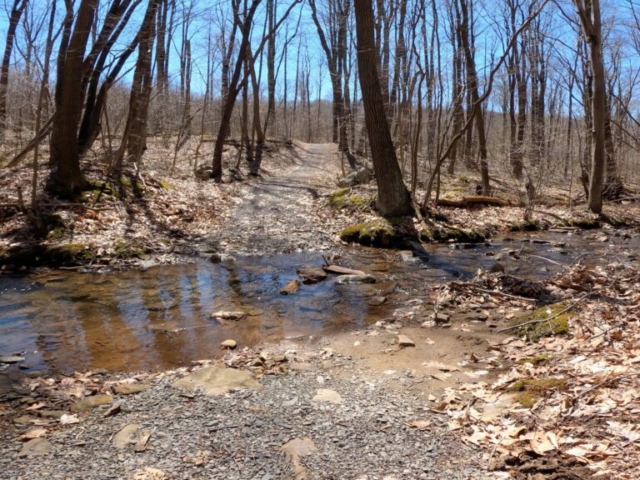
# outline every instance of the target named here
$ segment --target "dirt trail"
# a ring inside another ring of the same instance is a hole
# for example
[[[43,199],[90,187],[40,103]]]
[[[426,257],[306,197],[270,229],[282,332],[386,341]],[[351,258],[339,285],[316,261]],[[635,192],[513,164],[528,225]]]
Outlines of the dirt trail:
[[[228,213],[226,220],[220,222],[219,245],[221,250],[232,254],[239,253],[257,254],[270,253],[284,253],[300,250],[327,250],[333,243],[330,232],[325,229],[318,202],[334,188],[334,181],[340,169],[337,149],[334,144],[306,144],[296,142],[293,147],[283,152],[283,157],[276,161],[277,165],[267,163],[265,172],[261,178],[239,185],[237,206]]]

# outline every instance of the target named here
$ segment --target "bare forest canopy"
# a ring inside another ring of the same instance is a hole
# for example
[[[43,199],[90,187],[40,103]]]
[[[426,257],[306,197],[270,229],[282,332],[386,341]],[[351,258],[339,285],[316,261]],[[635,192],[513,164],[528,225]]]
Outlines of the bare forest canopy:
[[[388,0],[84,0],[66,1],[6,0],[3,21],[5,46],[0,75],[0,108],[1,164],[13,166],[35,154],[33,182],[38,183],[38,153],[43,150],[50,168],[49,191],[67,195],[87,187],[82,161],[99,143],[110,174],[142,166],[148,138],[161,136],[173,151],[172,170],[182,157],[190,138],[215,144],[206,156],[196,148],[196,163],[211,165],[205,174],[217,180],[222,176],[224,141],[232,138],[241,141],[245,168],[258,174],[266,139],[335,142],[353,169],[372,158],[379,183],[390,162],[399,166],[407,190],[425,205],[438,193],[439,175],[464,169],[480,173],[482,194],[491,195],[493,178],[499,178],[532,197],[550,184],[569,189],[569,196],[583,193],[592,211],[600,214],[603,199],[618,197],[638,179],[640,111],[636,97],[640,75],[640,8],[634,0]],[[372,130],[389,133],[396,159],[375,152],[384,147],[368,140]],[[361,83],[375,75],[375,85]]]

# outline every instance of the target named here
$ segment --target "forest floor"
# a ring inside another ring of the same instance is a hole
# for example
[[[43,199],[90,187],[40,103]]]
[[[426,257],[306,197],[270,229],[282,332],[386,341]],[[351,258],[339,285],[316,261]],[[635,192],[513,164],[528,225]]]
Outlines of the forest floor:
[[[284,344],[232,351],[222,358],[169,372],[129,374],[96,371],[49,379],[36,377],[17,387],[9,374],[0,376],[0,464],[8,478],[92,478],[254,478],[367,479],[462,478],[570,479],[609,478],[640,478],[640,387],[640,274],[635,254],[595,267],[576,263],[544,281],[532,282],[500,272],[482,272],[472,280],[425,287],[424,298],[403,300],[390,320],[322,339],[321,345]],[[55,253],[50,263],[73,268],[97,270],[182,262],[197,256],[253,255],[317,250],[331,254],[342,247],[338,232],[347,225],[376,218],[368,202],[354,201],[337,209],[328,206],[341,174],[340,159],[333,145],[274,144],[260,178],[225,178],[221,185],[194,179],[190,165],[179,166],[171,177],[160,147],[151,148],[146,166],[113,186],[97,163],[88,172],[96,188],[81,201],[71,204],[40,195],[49,224],[35,233],[32,220],[17,207],[19,185],[28,200],[29,167],[0,173],[0,248],[5,254],[44,245]],[[637,236],[638,208],[632,200],[607,207],[608,216],[628,223],[625,231],[599,221],[579,206],[568,212],[558,195],[531,213],[540,225],[582,235],[581,226],[603,228],[585,235],[597,244]],[[439,207],[433,212],[443,225],[495,234],[508,231],[525,216],[522,206],[484,206],[471,209]],[[171,383],[201,369],[204,363],[252,371],[262,385],[246,390],[237,385],[220,398],[173,388]],[[473,195],[474,181],[457,178],[457,199]],[[359,198],[371,199],[372,187],[358,186],[350,191]],[[26,258],[13,255],[4,269],[29,265]],[[143,385],[136,393],[118,385]],[[534,329],[511,325],[518,318]],[[72,254],[61,253],[72,244]],[[236,155],[230,147],[228,162]]]

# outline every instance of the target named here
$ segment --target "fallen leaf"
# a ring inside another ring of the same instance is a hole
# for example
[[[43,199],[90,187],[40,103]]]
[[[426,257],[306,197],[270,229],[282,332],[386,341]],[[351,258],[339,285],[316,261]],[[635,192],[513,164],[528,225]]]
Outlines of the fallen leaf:
[[[47,430],[43,428],[34,428],[19,436],[23,440],[30,440],[44,436],[47,432]]]
[[[407,423],[408,427],[415,428],[421,431],[426,430],[427,430],[431,427],[432,423],[430,420],[415,420]]]

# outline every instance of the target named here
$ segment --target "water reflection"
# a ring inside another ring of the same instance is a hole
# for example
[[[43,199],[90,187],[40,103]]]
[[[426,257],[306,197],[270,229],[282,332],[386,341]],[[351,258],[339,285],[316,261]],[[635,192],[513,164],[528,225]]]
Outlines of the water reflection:
[[[137,370],[175,367],[200,358],[209,358],[220,353],[219,343],[231,337],[243,345],[254,345],[262,341],[275,341],[289,337],[317,335],[385,318],[397,307],[393,301],[377,306],[368,305],[368,298],[395,290],[401,292],[398,302],[424,291],[424,284],[474,275],[478,268],[489,268],[501,257],[509,272],[532,278],[547,276],[585,251],[601,259],[607,256],[613,247],[601,244],[593,245],[581,238],[562,235],[549,240],[564,242],[563,247],[520,242],[499,242],[470,249],[453,249],[446,246],[431,246],[429,262],[405,262],[398,259],[396,252],[361,249],[346,250],[342,263],[374,274],[385,281],[374,285],[336,285],[331,279],[316,285],[304,285],[296,295],[279,295],[280,288],[296,277],[296,269],[305,266],[320,266],[324,262],[318,254],[296,254],[240,258],[236,261],[214,265],[204,261],[189,265],[166,266],[114,274],[82,274],[71,272],[52,272],[22,276],[0,276],[0,354],[26,352],[27,366],[36,370],[67,372],[97,367],[118,370]],[[249,315],[237,323],[219,325],[209,317],[216,310],[244,311]],[[525,262],[518,262],[509,256],[509,249],[517,249],[520,255],[531,255]]]

